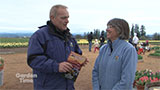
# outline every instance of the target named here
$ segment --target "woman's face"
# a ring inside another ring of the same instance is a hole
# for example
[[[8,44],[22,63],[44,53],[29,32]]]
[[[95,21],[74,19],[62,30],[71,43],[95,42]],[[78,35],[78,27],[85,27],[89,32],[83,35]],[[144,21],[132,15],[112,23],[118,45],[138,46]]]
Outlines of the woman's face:
[[[106,30],[107,34],[107,39],[111,40],[112,42],[117,39],[119,35],[118,34],[116,31],[116,28],[112,27],[114,26],[108,25]]]

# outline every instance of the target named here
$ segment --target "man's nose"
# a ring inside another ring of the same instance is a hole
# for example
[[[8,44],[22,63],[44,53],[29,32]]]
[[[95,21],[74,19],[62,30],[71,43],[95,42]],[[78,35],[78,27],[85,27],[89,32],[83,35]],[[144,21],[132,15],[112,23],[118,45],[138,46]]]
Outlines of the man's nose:
[[[69,19],[67,17],[66,22],[67,23],[69,23]]]

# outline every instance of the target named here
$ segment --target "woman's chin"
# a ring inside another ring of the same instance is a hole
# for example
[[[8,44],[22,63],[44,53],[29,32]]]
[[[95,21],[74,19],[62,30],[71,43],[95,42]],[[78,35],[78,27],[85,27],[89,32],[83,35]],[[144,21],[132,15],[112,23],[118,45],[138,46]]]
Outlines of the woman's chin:
[[[107,39],[110,39],[110,37],[107,37]]]

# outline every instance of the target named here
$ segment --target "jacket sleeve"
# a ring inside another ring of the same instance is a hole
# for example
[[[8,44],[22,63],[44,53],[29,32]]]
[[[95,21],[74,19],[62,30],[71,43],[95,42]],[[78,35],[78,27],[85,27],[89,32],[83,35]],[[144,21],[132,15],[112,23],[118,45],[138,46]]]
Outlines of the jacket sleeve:
[[[51,59],[45,55],[44,44],[43,40],[44,41],[45,41],[42,36],[41,38],[40,36],[36,34],[34,35],[30,38],[28,49],[27,56],[27,62],[28,64],[32,69],[47,73],[49,73],[58,72],[59,70],[59,65],[56,61]]]
[[[104,45],[100,48],[98,57],[96,59],[92,72],[92,82],[93,90],[101,90],[100,84],[99,81],[99,66],[101,59],[102,55],[104,55],[104,50],[105,50],[107,46],[105,45]]]
[[[116,84],[113,88],[112,90],[127,90],[125,89],[130,90],[132,90],[132,87],[135,75],[137,63],[138,59],[136,51],[134,48],[131,48],[127,49],[124,53],[122,58],[124,61],[122,63],[122,69],[121,80],[117,83]]]
[[[75,44],[75,52],[81,55],[82,55],[82,52],[76,40],[73,38],[73,40]]]
[[[99,88],[99,78],[98,80],[99,74],[99,69],[98,68],[99,64],[98,66],[99,57],[99,55],[96,60],[95,64],[92,71],[92,82],[93,90],[99,90],[100,86]]]

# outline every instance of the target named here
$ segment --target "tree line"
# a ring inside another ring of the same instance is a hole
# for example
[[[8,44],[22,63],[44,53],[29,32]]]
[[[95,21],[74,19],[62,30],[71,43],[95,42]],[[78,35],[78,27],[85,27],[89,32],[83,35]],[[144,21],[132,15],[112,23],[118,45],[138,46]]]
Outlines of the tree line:
[[[152,35],[146,35],[146,30],[145,32],[146,29],[144,25],[141,25],[140,28],[138,24],[133,25],[135,24],[132,24],[132,26],[130,30],[130,36],[133,37],[135,32],[136,34],[137,32],[137,37],[141,40],[160,40],[160,33],[157,33],[157,32]],[[106,30],[94,29],[95,30],[91,31],[93,34],[94,39],[99,39],[99,38],[102,32],[103,34],[104,32],[105,39],[107,34]],[[83,36],[82,34],[76,34],[74,37],[77,39],[87,39],[87,37],[90,32],[84,32]]]

